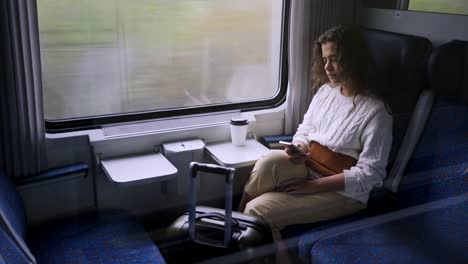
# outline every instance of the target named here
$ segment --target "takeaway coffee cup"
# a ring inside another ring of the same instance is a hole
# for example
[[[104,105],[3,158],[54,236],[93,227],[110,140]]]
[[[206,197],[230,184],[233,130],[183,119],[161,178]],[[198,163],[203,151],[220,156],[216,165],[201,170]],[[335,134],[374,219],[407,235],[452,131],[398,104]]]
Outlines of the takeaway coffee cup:
[[[230,124],[232,144],[236,146],[244,146],[246,143],[246,139],[248,124],[248,120],[245,118],[240,116],[236,116],[236,117],[231,118]]]

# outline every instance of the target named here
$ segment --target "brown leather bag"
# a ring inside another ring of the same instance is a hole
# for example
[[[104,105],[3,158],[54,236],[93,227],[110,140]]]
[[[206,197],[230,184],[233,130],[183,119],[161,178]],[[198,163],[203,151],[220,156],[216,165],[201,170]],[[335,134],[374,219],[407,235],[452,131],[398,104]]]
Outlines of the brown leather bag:
[[[310,159],[306,161],[306,165],[310,168],[319,173],[325,176],[328,176],[341,173],[346,169],[349,169],[357,163],[357,161],[355,158],[339,153],[334,152],[326,147],[316,142],[313,142],[309,150],[310,155]]]

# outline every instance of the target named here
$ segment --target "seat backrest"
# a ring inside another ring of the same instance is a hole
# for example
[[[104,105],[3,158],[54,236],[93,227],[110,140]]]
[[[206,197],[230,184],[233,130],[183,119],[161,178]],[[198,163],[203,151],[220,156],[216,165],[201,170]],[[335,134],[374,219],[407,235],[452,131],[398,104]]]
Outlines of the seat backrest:
[[[16,243],[6,231],[4,227],[0,228],[0,264],[6,263],[7,264],[16,264],[31,263],[25,256],[21,250],[17,245]]]
[[[435,93],[435,102],[432,108],[430,116],[420,140],[407,167],[407,171],[401,184],[400,194],[402,206],[408,206],[462,194],[468,192],[468,187],[464,182],[468,176],[468,162],[466,158],[468,153],[468,67],[468,41],[452,41],[436,48],[430,56],[427,67],[427,75],[429,86]]]
[[[427,95],[424,90],[427,86],[425,71],[427,61],[431,48],[431,44],[428,39],[421,37],[370,29],[364,29],[363,34],[369,47],[370,52],[375,65],[376,80],[378,80],[379,88],[387,103],[392,113],[393,119],[393,141],[387,168],[388,174],[384,186],[394,192],[396,191],[404,169],[408,161],[416,143],[428,114],[423,117],[413,114],[421,112],[421,108],[429,109],[432,97]]]
[[[35,260],[25,243],[26,232],[27,226],[25,212],[22,200],[14,185],[7,175],[0,168],[0,226],[3,232],[8,235],[10,239],[14,242],[17,248],[17,251],[23,254],[22,258],[25,258],[34,264]]]
[[[454,40],[440,46],[432,52],[428,62],[428,74],[429,86],[435,93],[437,98],[451,103],[463,105],[468,105],[468,42],[466,41]]]
[[[389,164],[395,157],[402,141],[410,120],[412,113],[421,93],[427,86],[425,72],[426,64],[431,47],[430,41],[426,38],[389,32],[369,29],[365,29],[363,32],[376,67],[375,70],[380,87],[390,108],[394,118],[393,135],[394,139],[391,152]]]
[[[11,226],[13,232],[24,239],[26,234],[26,218],[22,200],[12,182],[6,174],[0,169],[0,209],[5,219],[0,219]]]

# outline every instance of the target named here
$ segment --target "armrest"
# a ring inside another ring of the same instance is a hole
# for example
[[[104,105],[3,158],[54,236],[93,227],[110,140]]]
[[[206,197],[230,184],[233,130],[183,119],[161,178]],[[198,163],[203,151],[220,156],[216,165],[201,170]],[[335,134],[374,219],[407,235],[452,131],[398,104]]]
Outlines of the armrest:
[[[282,141],[286,141],[291,142],[293,139],[293,135],[275,135],[273,136],[266,136],[261,138],[260,141],[263,145],[270,149],[284,149],[284,146],[281,145],[277,142]]]
[[[19,179],[15,181],[16,186],[20,188],[27,187],[35,185],[39,185],[47,182],[48,183],[56,181],[68,180],[81,177],[83,178],[87,177],[89,168],[87,163],[79,163],[63,167],[51,169],[40,173],[40,174],[30,177],[22,179]]]

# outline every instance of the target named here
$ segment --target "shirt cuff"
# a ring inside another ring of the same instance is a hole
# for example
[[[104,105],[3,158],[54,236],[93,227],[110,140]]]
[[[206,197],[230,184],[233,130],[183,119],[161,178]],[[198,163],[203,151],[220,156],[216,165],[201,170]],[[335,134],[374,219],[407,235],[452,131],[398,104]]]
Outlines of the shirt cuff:
[[[357,174],[350,170],[345,170],[343,171],[345,182],[345,192],[350,193],[355,193],[362,192],[361,189],[360,179],[359,178]]]

